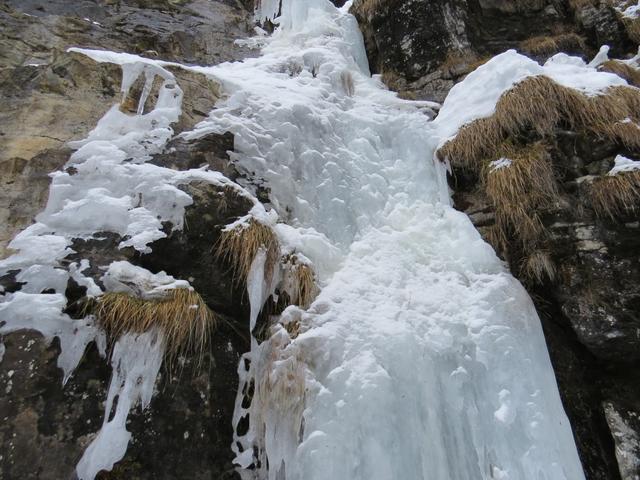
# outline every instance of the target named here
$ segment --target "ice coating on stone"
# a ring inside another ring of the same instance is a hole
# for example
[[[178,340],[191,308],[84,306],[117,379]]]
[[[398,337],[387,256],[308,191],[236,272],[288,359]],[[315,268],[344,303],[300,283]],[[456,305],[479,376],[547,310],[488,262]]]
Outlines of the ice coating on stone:
[[[292,230],[315,231],[338,251],[326,269],[322,292],[309,310],[287,309],[267,341],[255,346],[239,365],[241,386],[233,422],[250,417],[250,429],[232,444],[245,477],[274,480],[331,480],[445,479],[578,480],[584,478],[569,424],[563,411],[539,321],[526,291],[508,272],[465,215],[450,208],[445,165],[433,160],[435,148],[467,122],[491,114],[500,95],[527,76],[544,74],[593,95],[612,84],[625,84],[620,78],[559,58],[544,67],[512,51],[495,58],[454,89],[434,123],[420,103],[402,100],[384,89],[363,64],[364,46],[353,18],[327,1],[282,1],[281,28],[265,41],[262,56],[211,68],[231,96],[188,136],[227,131],[235,133],[234,161],[270,189],[270,201],[292,228],[283,228],[279,237],[297,240]],[[251,406],[242,405],[243,395],[254,388]]]
[[[0,326],[0,334],[4,335],[21,330],[35,330],[42,334],[46,341],[50,341],[55,337],[59,337],[61,352],[56,363],[63,371],[63,384],[67,382],[83,355],[86,347],[90,342],[95,341],[101,354],[105,356],[106,342],[104,333],[95,326],[93,318],[89,317],[82,320],[74,320],[62,312],[66,302],[65,294],[43,294],[27,293],[19,291],[8,295],[4,302],[0,303],[0,323],[5,323]]]
[[[100,470],[110,471],[115,463],[124,457],[131,435],[126,429],[126,421],[130,410],[139,402],[142,410],[148,406],[152,396],[156,379],[161,365],[164,352],[164,341],[161,334],[155,330],[140,334],[125,334],[116,342],[111,356],[112,376],[109,387],[103,424],[99,432],[85,451],[76,469],[79,480],[92,480]]]
[[[640,161],[630,159],[622,155],[617,155],[614,162],[614,166],[608,173],[609,176],[613,176],[620,173],[629,172],[637,170],[640,170]]]
[[[160,298],[165,295],[167,291],[182,288],[191,288],[189,282],[182,280],[178,280],[162,271],[155,274],[144,268],[132,264],[126,261],[117,261],[111,263],[101,279],[107,291],[126,293],[130,295],[146,299]]]
[[[247,290],[250,307],[250,333],[255,327],[257,318],[263,304],[266,291],[265,270],[265,264],[267,256],[265,249],[261,248],[254,258],[247,276]]]
[[[68,380],[90,342],[95,341],[100,352],[105,356],[106,340],[91,316],[81,320],[73,320],[63,313],[67,301],[64,295],[70,277],[87,289],[87,296],[97,296],[103,293],[95,281],[82,273],[91,265],[86,258],[68,265],[68,271],[61,268],[61,261],[74,251],[70,248],[74,239],[100,237],[102,232],[114,232],[122,237],[121,248],[130,246],[141,252],[149,252],[151,242],[164,237],[163,222],[170,222],[174,229],[182,229],[185,208],[192,203],[191,197],[179,187],[194,181],[201,181],[229,189],[257,204],[255,197],[219,172],[210,171],[205,168],[177,171],[147,163],[155,153],[160,153],[174,133],[171,125],[178,120],[181,113],[182,93],[172,73],[164,67],[174,64],[146,59],[135,55],[93,50],[71,49],[99,61],[120,64],[123,70],[122,91],[125,95],[140,75],[145,75],[146,86],[139,100],[138,115],[126,115],[115,105],[107,112],[85,139],[70,144],[75,150],[63,170],[53,173],[47,206],[35,223],[17,235],[9,245],[17,253],[0,261],[0,276],[17,269],[16,279],[23,284],[21,291],[0,296],[0,333],[5,334],[24,329],[38,330],[49,340],[55,336],[60,339],[61,349],[58,364],[64,373],[64,383]],[[130,436],[124,427],[129,408],[141,397],[143,406],[148,403],[162,356],[157,340],[125,338],[119,339],[119,353],[113,357],[114,375],[110,391],[111,404],[118,389],[117,419],[106,422],[77,469],[82,478],[91,479],[100,468],[109,468],[124,455]],[[115,262],[107,267],[102,281],[108,291],[132,293],[143,298],[154,298],[173,288],[191,288],[188,282],[175,279],[163,272],[153,273],[125,262]],[[154,108],[144,113],[150,82],[159,76],[162,82]],[[133,388],[131,376],[144,367],[143,386]],[[52,288],[56,294],[41,294]]]

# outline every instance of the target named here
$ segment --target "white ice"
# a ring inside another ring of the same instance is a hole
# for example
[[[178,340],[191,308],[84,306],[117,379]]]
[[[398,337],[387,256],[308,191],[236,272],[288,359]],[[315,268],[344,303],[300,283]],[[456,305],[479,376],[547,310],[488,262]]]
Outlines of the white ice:
[[[211,131],[235,133],[234,161],[270,189],[272,205],[289,226],[282,238],[298,238],[292,231],[312,233],[332,243],[331,265],[323,265],[322,292],[307,312],[291,306],[281,318],[281,325],[301,324],[299,336],[289,335],[283,326],[275,326],[271,340],[257,344],[240,365],[241,386],[234,421],[250,415],[250,430],[234,442],[238,460],[246,478],[325,480],[452,479],[575,480],[584,478],[567,418],[562,407],[538,317],[527,294],[477,232],[467,217],[450,206],[444,166],[434,160],[434,150],[467,122],[491,114],[500,95],[528,75],[547,75],[562,84],[595,95],[611,85],[626,84],[617,76],[598,72],[577,58],[555,56],[544,67],[512,51],[495,58],[453,89],[434,122],[422,103],[400,100],[369,75],[362,40],[354,18],[325,0],[301,1],[283,0],[279,29],[263,43],[262,56],[211,68],[231,96],[188,136],[197,137]],[[276,4],[264,2],[259,18],[273,18]],[[255,388],[251,406],[242,405],[242,390]]]
[[[132,434],[126,430],[126,422],[130,410],[140,403],[141,409],[145,409],[151,401],[157,376],[161,365],[164,352],[164,339],[158,331],[150,331],[142,334],[125,334],[116,342],[111,355],[112,374],[106,403],[104,420],[101,429],[86,450],[76,468],[79,480],[92,480],[101,469],[110,471],[115,463],[124,457]]]
[[[614,161],[614,166],[608,173],[609,176],[613,176],[622,173],[640,170],[640,161],[630,159],[622,155],[617,155]]]
[[[244,477],[275,480],[460,480],[497,478],[515,480],[577,480],[584,479],[570,428],[561,404],[538,318],[529,297],[475,230],[467,216],[451,208],[445,166],[434,158],[435,149],[470,121],[491,115],[501,94],[529,75],[547,75],[562,84],[592,95],[625,81],[565,55],[556,55],[543,66],[511,50],[496,57],[455,86],[433,122],[434,103],[400,100],[369,72],[362,39],[355,18],[325,0],[282,0],[282,16],[276,19],[279,1],[262,1],[259,17],[274,19],[279,26],[271,37],[260,35],[261,56],[236,63],[190,69],[217,77],[230,96],[185,138],[197,138],[209,132],[235,133],[234,162],[254,177],[241,188],[218,173],[200,169],[178,172],[146,163],[174,135],[170,125],[180,116],[182,93],[166,63],[126,54],[74,49],[94,59],[122,65],[124,93],[139,75],[159,75],[164,82],[154,110],[129,117],[113,107],[84,141],[77,142],[67,170],[53,174],[50,200],[37,222],[16,237],[10,246],[19,252],[0,263],[0,272],[19,269],[28,290],[6,295],[0,309],[3,329],[36,328],[49,337],[64,331],[71,320],[62,314],[65,275],[70,275],[97,295],[96,284],[81,274],[89,265],[82,261],[66,274],[58,268],[75,237],[90,238],[105,230],[122,235],[121,246],[148,252],[150,243],[164,236],[162,221],[181,229],[185,209],[193,200],[177,187],[196,179],[231,188],[255,201],[253,211],[230,229],[254,219],[272,226],[287,253],[295,252],[313,263],[323,290],[308,311],[288,307],[268,342],[255,341],[239,369],[242,390],[254,382],[253,403],[246,409],[239,394],[233,422],[250,413],[250,431],[233,441],[240,466],[261,465],[243,472]],[[162,340],[151,333],[120,338],[111,359],[114,370],[102,428],[77,467],[79,478],[88,479],[123,456],[131,434],[126,431],[126,413],[138,402],[148,405],[161,360]],[[103,281],[113,291],[155,292],[180,281],[120,262],[110,266]],[[274,281],[264,278],[264,251],[254,261],[250,276],[251,326]],[[78,345],[66,349],[65,342],[89,342],[96,330],[88,323],[80,334],[62,334],[65,375],[77,359]],[[249,192],[257,183],[269,187],[272,212],[256,202]],[[55,294],[40,295],[43,287],[55,289]]]

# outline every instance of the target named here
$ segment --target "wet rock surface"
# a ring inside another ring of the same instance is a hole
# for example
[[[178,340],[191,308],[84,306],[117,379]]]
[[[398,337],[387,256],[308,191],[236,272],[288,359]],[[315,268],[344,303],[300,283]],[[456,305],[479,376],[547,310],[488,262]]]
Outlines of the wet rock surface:
[[[0,221],[8,227],[0,231],[0,258],[7,255],[6,245],[44,206],[47,196],[49,173],[60,168],[68,158],[67,141],[83,139],[110,107],[121,101],[126,104],[120,93],[121,74],[119,66],[94,61],[80,54],[66,52],[69,47],[92,48],[126,52],[186,64],[210,65],[251,55],[251,51],[234,43],[236,39],[246,37],[251,26],[251,5],[233,1],[152,1],[86,0],[71,3],[61,0],[49,2],[6,0],[0,3],[0,94],[3,99],[3,108],[0,112],[0,138],[4,147],[0,152],[0,168],[2,187],[0,194]],[[170,68],[184,93],[183,114],[174,129],[177,133],[190,128],[205,117],[219,97],[219,86],[203,75],[177,68]],[[156,100],[150,95],[149,105]]]

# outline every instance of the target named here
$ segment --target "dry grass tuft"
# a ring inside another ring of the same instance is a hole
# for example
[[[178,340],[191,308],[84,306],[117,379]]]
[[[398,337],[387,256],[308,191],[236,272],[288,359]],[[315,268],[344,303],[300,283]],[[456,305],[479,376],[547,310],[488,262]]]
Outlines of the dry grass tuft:
[[[533,56],[550,56],[557,53],[562,52],[572,53],[585,51],[587,48],[583,38],[575,33],[567,33],[554,36],[537,36],[526,40],[520,44],[521,50]]]
[[[587,130],[601,137],[608,137],[617,141],[622,141],[629,145],[640,145],[640,131],[634,135],[634,131],[625,126],[624,137],[620,132],[622,128],[618,124],[628,119],[637,120],[640,110],[640,89],[634,87],[622,86],[612,87],[599,96],[588,96],[576,90],[562,86],[545,76],[533,76],[525,79],[503,94],[497,103],[495,113],[490,117],[479,119],[464,126],[455,138],[447,142],[438,152],[439,159],[448,158],[454,166],[474,171],[478,171],[482,164],[482,159],[496,156],[501,145],[508,137],[517,137],[521,132],[533,130],[541,137],[552,135],[557,127],[564,124],[575,131]]]
[[[95,300],[89,307],[101,326],[113,340],[127,333],[142,333],[156,327],[163,333],[166,344],[166,356],[170,366],[178,356],[190,353],[195,353],[198,367],[202,365],[211,334],[216,325],[216,317],[198,293],[189,289],[168,290],[165,296],[157,299],[144,299],[124,293],[109,292]]]
[[[253,262],[260,249],[265,249],[267,256],[265,271],[268,278],[279,258],[279,246],[276,236],[270,227],[252,219],[248,223],[240,225],[235,228],[223,231],[215,248],[217,256],[231,263],[234,281],[238,284],[245,283]]]
[[[318,289],[315,279],[315,274],[312,268],[307,264],[300,261],[295,253],[284,258],[283,265],[285,272],[283,283],[283,289],[289,296],[291,304],[297,305],[302,308],[308,308],[317,295]]]
[[[636,87],[640,87],[640,72],[638,69],[634,68],[626,63],[616,60],[609,60],[598,67],[599,70],[615,74],[626,80],[630,84]]]
[[[594,180],[590,187],[590,191],[593,207],[597,215],[602,217],[607,216],[613,219],[617,216],[624,213],[637,210],[640,205],[640,171],[636,171],[624,172],[613,175],[606,175]]]
[[[536,250],[523,260],[521,267],[521,275],[530,282],[542,284],[548,279],[553,282],[556,277],[556,267],[548,252],[543,250]]]
[[[545,147],[541,142],[523,147],[516,147],[510,144],[503,144],[501,148],[501,157],[511,160],[511,165],[496,169],[489,164],[483,169],[482,180],[487,194],[495,208],[496,216],[496,224],[488,239],[497,242],[492,246],[502,252],[507,239],[513,236],[519,239],[525,249],[533,245],[543,236],[544,228],[539,213],[553,208],[558,198],[558,192],[551,161]]]
[[[383,8],[387,8],[397,3],[395,0],[356,0],[352,8],[358,13],[368,18],[371,18],[375,12]]]
[[[622,21],[624,25],[628,35],[631,40],[636,43],[640,43],[640,17],[632,18],[622,17]]]

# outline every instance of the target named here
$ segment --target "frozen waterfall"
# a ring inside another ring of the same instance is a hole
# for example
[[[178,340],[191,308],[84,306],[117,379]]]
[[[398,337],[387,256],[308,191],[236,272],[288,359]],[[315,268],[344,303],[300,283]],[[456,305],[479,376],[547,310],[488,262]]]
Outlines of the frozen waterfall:
[[[66,170],[53,173],[48,207],[9,245],[18,253],[0,262],[0,272],[17,270],[24,290],[4,295],[0,307],[0,334],[26,328],[39,330],[48,339],[60,336],[62,351],[58,361],[67,381],[88,343],[95,341],[105,355],[105,336],[91,315],[79,323],[64,313],[66,284],[71,277],[92,296],[102,295],[102,288],[82,273],[90,266],[88,258],[60,269],[73,241],[107,231],[121,235],[123,246],[148,254],[155,240],[165,237],[163,221],[182,229],[185,209],[194,200],[178,187],[195,180],[233,189],[253,202],[250,216],[274,230],[283,249],[313,266],[322,290],[308,310],[288,306],[261,344],[255,337],[239,368],[240,383],[233,422],[238,428],[232,447],[245,480],[584,480],[568,419],[564,414],[537,313],[529,297],[465,216],[451,207],[445,165],[434,158],[436,149],[469,121],[491,114],[500,95],[516,82],[529,75],[549,75],[562,84],[593,92],[620,78],[599,73],[565,54],[544,67],[511,51],[494,58],[453,89],[435,119],[436,104],[398,99],[368,68],[362,37],[354,17],[328,0],[263,0],[257,15],[278,25],[272,36],[261,30],[245,43],[260,49],[260,56],[213,67],[179,66],[217,78],[227,96],[204,121],[182,136],[193,140],[212,132],[235,134],[233,162],[249,179],[241,186],[206,168],[179,171],[149,163],[152,156],[164,150],[181,113],[183,93],[168,67],[177,65],[123,53],[73,49],[98,61],[122,65],[124,95],[139,76],[145,75],[142,104],[156,75],[163,80],[154,110],[129,116],[113,106],[84,141],[76,142]],[[128,409],[149,403],[162,360],[164,341],[156,332],[120,337],[110,359],[116,373],[110,385],[104,423],[76,470],[81,479],[91,480],[100,469],[109,469],[124,456],[131,434],[126,430]],[[130,284],[152,289],[189,288],[188,282],[115,260],[105,270],[104,291],[131,292]],[[252,325],[274,286],[267,276],[266,253],[257,253],[247,279]],[[256,184],[269,188],[270,205],[263,205],[254,196]],[[108,417],[117,396],[116,415]]]
[[[261,37],[262,56],[210,69],[232,95],[189,135],[230,131],[235,134],[235,162],[270,188],[273,207],[292,228],[277,224],[280,236],[312,260],[320,274],[322,292],[307,312],[289,306],[280,323],[301,322],[299,336],[275,327],[272,339],[255,345],[241,366],[241,383],[235,422],[249,414],[250,428],[233,443],[246,478],[278,480],[464,480],[487,479],[538,480],[576,480],[584,478],[569,424],[563,410],[537,314],[525,290],[508,272],[465,215],[451,208],[444,166],[433,159],[436,147],[467,121],[489,113],[501,93],[526,72],[533,62],[513,53],[497,61],[483,100],[476,92],[476,103],[444,105],[441,117],[431,122],[430,104],[400,100],[369,75],[361,34],[353,17],[327,0],[282,0],[281,16],[276,18],[279,1],[264,1],[259,14],[280,24],[273,35]],[[255,388],[251,407],[242,402],[243,392]],[[264,295],[252,296],[253,301],[264,301]]]

